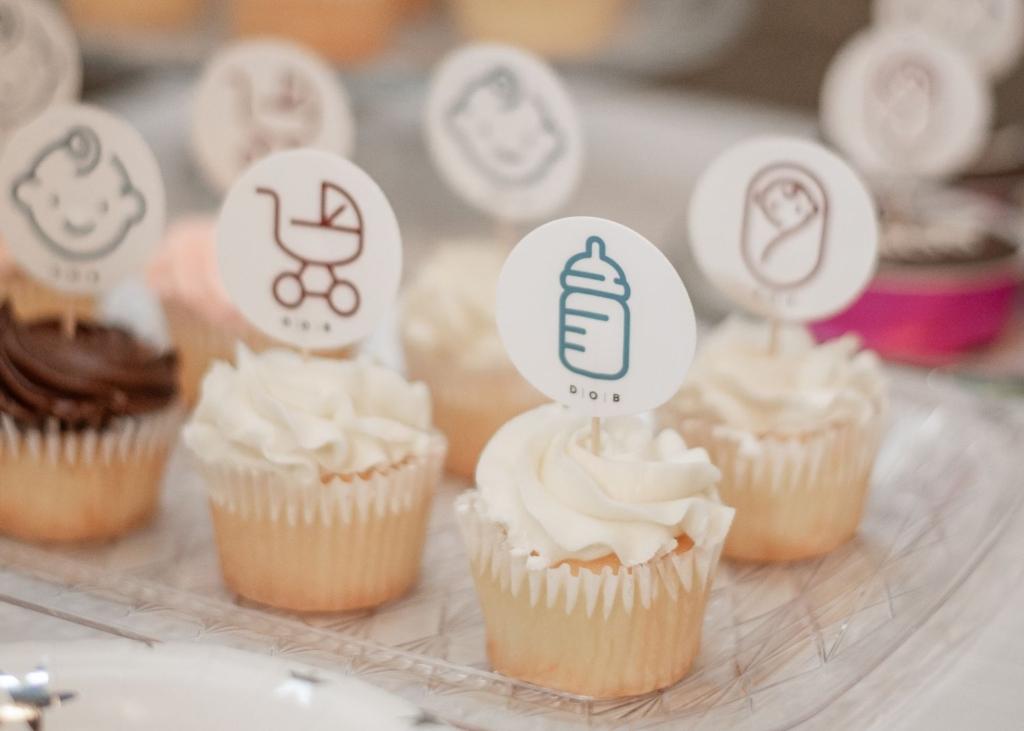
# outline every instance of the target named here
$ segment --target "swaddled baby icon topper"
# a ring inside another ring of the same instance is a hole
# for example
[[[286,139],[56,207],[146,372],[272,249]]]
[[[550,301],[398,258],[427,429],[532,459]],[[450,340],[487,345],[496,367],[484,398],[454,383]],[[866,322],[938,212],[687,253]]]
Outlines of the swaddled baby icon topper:
[[[301,349],[334,349],[353,343],[368,334],[395,300],[401,271],[401,238],[395,214],[381,189],[362,169],[336,154],[309,149],[278,152],[252,165],[232,186],[222,207],[217,228],[217,260],[228,294],[245,317],[264,333]]]
[[[81,59],[75,36],[61,13],[44,0],[0,0],[0,149],[16,128],[28,122],[53,105],[78,98],[81,80]]]
[[[470,204],[504,221],[532,220],[558,210],[575,188],[582,162],[581,134],[575,108],[554,72],[542,60],[511,46],[487,43],[467,45],[446,57],[435,73],[428,94],[426,121],[427,142],[435,163],[454,190]]]
[[[578,412],[594,417],[636,413],[658,407],[676,392],[694,355],[696,331],[693,309],[685,287],[664,255],[646,238],[619,223],[595,217],[569,217],[550,222],[532,231],[515,246],[502,269],[497,290],[497,319],[499,332],[514,365],[540,392]]]
[[[133,128],[113,115],[93,107],[79,105],[56,107],[18,131],[0,157],[0,226],[16,260],[45,284],[67,291],[85,294],[107,291],[126,276],[141,269],[162,233],[164,222],[164,189],[159,169],[149,146]]]
[[[697,262],[709,279],[742,307],[773,320],[802,321],[826,317],[843,309],[864,289],[875,270],[878,234],[877,215],[871,194],[855,172],[835,154],[814,143],[794,138],[762,137],[746,140],[726,150],[705,170],[697,184],[689,208],[690,242]]]

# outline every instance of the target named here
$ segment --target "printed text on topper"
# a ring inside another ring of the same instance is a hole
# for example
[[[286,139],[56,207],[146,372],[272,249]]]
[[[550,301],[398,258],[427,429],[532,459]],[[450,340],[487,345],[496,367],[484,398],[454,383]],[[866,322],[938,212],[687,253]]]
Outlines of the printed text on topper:
[[[248,320],[268,335],[301,348],[327,349],[345,346],[369,334],[396,296],[401,268],[401,242],[397,220],[383,192],[365,172],[337,154],[305,149],[275,153],[254,164],[232,185],[221,211],[217,235],[218,265],[229,295]]]
[[[982,71],[990,77],[1002,77],[1013,70],[1024,48],[1024,0],[875,0],[873,10],[874,21],[880,26],[916,27],[950,42],[972,58]]]
[[[516,48],[494,44],[474,44],[460,49],[445,59],[436,73],[429,92],[426,123],[428,144],[436,164],[455,190],[470,203],[503,219],[527,219],[545,215],[561,206],[574,189],[581,167],[581,146],[579,126],[574,107],[553,71],[538,59]]]
[[[354,124],[345,90],[327,65],[305,49],[284,41],[254,40],[231,44],[216,55],[207,66],[197,86],[193,109],[192,130],[193,145],[200,167],[214,186],[223,191],[251,163],[277,151],[307,147],[317,148],[347,156],[352,152]]]
[[[707,277],[739,304],[763,316],[788,320],[811,320],[839,312],[863,290],[874,271],[877,252],[877,216],[871,196],[858,176],[838,156],[811,142],[788,138],[761,137],[745,141],[727,150],[709,166],[698,181],[690,206],[690,239],[696,260]]]
[[[916,30],[878,29],[859,34],[838,52],[826,75],[821,94],[821,123],[828,137],[869,175],[907,177],[941,177],[963,170],[976,158],[987,140],[992,106],[991,95],[979,71],[966,55],[944,41]]]
[[[140,270],[162,234],[164,222],[164,189],[157,162],[142,137],[122,120],[89,106],[57,106],[15,133],[0,160],[0,225],[16,260],[37,278],[55,288],[78,293],[95,293],[109,289],[125,277]]]
[[[0,0],[0,147],[8,135],[56,103],[72,101],[78,96],[81,79],[81,59],[76,39],[64,17],[44,0]]]
[[[550,222],[529,233],[512,251],[500,275],[497,297],[498,330],[515,366],[539,391],[579,412],[593,416],[638,413],[665,403],[680,385],[694,353],[696,326],[690,299],[674,268],[653,244],[621,224],[594,217],[571,217]]]

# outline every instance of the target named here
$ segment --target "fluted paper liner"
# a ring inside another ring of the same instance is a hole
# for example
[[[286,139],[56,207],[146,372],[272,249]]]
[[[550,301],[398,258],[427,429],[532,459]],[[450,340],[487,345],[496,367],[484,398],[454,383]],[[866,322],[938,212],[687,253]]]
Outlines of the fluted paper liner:
[[[324,483],[297,484],[271,471],[241,469],[199,461],[199,468],[207,485],[221,565],[226,583],[237,593],[261,603],[299,611],[338,611],[373,606],[402,595],[414,582],[418,574],[432,495],[441,475],[445,450],[444,438],[437,435],[426,454],[412,457],[388,468],[363,474],[336,476]]]
[[[775,434],[756,435],[705,419],[683,415],[668,407],[658,413],[662,424],[679,430],[688,446],[706,448],[712,462],[723,472],[718,492],[725,503],[736,508],[736,518],[725,544],[726,557],[755,561],[782,561],[808,558],[832,551],[855,534],[861,518],[872,471],[884,429],[885,407],[878,404],[870,417],[862,421],[848,419],[795,435]]]
[[[450,439],[446,467],[450,472],[472,479],[479,457],[485,445],[499,428],[514,417],[544,403],[548,400],[528,383],[508,360],[489,369],[475,370],[460,367],[450,359],[419,346],[406,337],[403,341],[410,380],[424,381],[431,390],[434,424]]]
[[[120,535],[145,521],[155,509],[165,464],[176,438],[183,416],[181,406],[173,406],[152,415],[119,419],[103,430],[61,431],[56,420],[43,429],[20,429],[7,414],[0,418],[0,531],[26,540],[50,542],[106,539]]]
[[[686,674],[698,652],[705,605],[722,547],[720,543],[678,550],[636,566],[623,566],[615,561],[565,562],[553,567],[535,567],[529,554],[509,548],[503,528],[483,516],[475,490],[456,499],[456,516],[465,541],[486,624],[488,653],[495,670],[533,683],[586,696],[606,698],[640,694],[674,684]]]

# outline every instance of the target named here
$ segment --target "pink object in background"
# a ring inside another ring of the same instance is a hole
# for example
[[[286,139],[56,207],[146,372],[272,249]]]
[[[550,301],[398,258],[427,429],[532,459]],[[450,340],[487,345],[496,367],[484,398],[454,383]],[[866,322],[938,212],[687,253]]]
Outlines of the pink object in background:
[[[939,266],[917,266],[883,269],[862,296],[847,310],[832,318],[811,325],[812,333],[820,340],[830,339],[848,331],[861,335],[865,345],[888,359],[933,366],[950,363],[968,351],[991,343],[1002,333],[1012,313],[1020,278],[1015,259],[1011,257],[1004,261],[989,265]]]

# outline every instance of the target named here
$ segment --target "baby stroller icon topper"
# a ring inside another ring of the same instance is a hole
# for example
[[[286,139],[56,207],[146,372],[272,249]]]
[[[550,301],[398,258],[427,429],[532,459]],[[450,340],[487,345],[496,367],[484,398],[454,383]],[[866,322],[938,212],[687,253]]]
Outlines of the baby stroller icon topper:
[[[307,148],[276,153],[254,164],[237,180],[225,199],[218,225],[218,266],[231,299],[253,324],[271,336],[304,349],[342,347],[366,335],[397,293],[401,264],[401,239],[394,213],[380,188],[356,165],[333,153]]]

